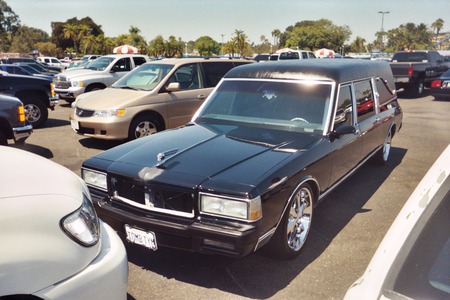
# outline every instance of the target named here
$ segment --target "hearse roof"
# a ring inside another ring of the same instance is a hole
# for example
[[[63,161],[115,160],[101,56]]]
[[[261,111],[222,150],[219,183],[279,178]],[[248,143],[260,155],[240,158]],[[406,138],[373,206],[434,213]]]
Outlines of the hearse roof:
[[[227,73],[225,78],[251,78],[274,79],[286,79],[290,80],[301,79],[307,79],[330,80],[341,83],[372,77],[380,77],[388,81],[389,84],[394,84],[392,72],[388,63],[383,61],[375,61],[356,59],[307,59],[301,60],[275,61],[271,62],[250,64],[234,68]]]

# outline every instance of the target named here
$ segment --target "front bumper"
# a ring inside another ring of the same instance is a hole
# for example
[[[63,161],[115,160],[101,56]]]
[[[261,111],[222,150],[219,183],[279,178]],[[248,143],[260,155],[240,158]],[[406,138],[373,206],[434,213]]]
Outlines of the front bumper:
[[[94,194],[91,189],[92,200],[95,202],[95,208],[100,218],[106,222],[122,236],[126,237],[125,225],[144,231],[150,231],[154,233],[156,240],[157,247],[166,247],[207,254],[218,254],[237,258],[245,256],[255,251],[258,243],[259,233],[258,224],[245,224],[234,222],[227,222],[216,220],[208,220],[199,218],[193,219],[179,218],[171,216],[151,216],[144,213],[140,214],[137,210],[131,213],[119,205],[110,202],[105,204],[103,196]]]
[[[76,97],[84,93],[85,89],[85,87],[71,87],[67,89],[54,88],[55,92],[55,93],[59,95],[60,98],[65,99],[71,99],[75,100]]]
[[[21,143],[23,142],[30,136],[33,131],[33,129],[32,125],[25,125],[25,126],[13,128],[14,141],[17,143]]]
[[[126,252],[125,248],[120,238],[112,228],[101,221],[101,227],[102,233],[101,240],[102,246],[99,255],[83,270],[73,276],[37,292],[34,295],[42,299],[78,299],[82,300],[87,299],[127,299],[128,265]]]
[[[73,130],[79,134],[95,138],[109,140],[123,140],[128,138],[128,132],[130,125],[131,120],[127,118],[123,117],[93,117],[81,118],[77,116],[73,113],[69,117],[71,124]]]
[[[59,103],[59,97],[60,96],[57,95],[49,97],[49,99],[50,109],[54,110],[55,106]]]

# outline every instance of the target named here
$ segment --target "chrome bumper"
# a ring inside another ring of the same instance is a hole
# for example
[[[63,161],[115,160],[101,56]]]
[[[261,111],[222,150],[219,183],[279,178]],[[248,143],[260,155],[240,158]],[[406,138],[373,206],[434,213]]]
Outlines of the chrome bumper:
[[[32,125],[25,125],[25,126],[13,128],[14,141],[17,143],[23,142],[30,136],[33,131],[33,129]]]

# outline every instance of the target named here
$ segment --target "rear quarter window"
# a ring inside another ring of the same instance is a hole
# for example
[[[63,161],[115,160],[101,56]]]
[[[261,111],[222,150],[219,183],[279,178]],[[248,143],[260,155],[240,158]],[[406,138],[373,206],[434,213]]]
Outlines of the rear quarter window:
[[[215,87],[226,73],[234,67],[234,66],[233,62],[204,62],[203,61],[202,66],[204,72],[205,82],[205,86],[206,88],[211,87]]]

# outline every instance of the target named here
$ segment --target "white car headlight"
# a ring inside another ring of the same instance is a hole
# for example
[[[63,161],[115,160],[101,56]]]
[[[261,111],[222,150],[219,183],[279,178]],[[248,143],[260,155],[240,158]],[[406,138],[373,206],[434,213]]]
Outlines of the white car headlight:
[[[71,86],[74,87],[82,87],[84,86],[84,82],[80,81],[71,81]]]
[[[106,191],[107,189],[107,175],[104,173],[102,173],[95,171],[84,169],[82,169],[81,172],[82,177],[86,183],[86,184]]]
[[[91,201],[83,194],[83,202],[80,208],[74,212],[65,217],[61,221],[61,226],[68,235],[73,239],[79,243],[84,246],[91,246],[96,244],[99,240],[100,234],[100,230],[99,221],[94,209]]]
[[[209,194],[200,194],[200,212],[202,213],[220,216],[229,217],[235,219],[251,221],[255,221],[259,220],[262,216],[261,200],[260,197],[252,199],[242,199],[225,197]]]
[[[95,110],[93,116],[98,117],[107,117],[118,116],[120,117],[124,115],[125,111],[125,109],[113,109],[109,110]]]

